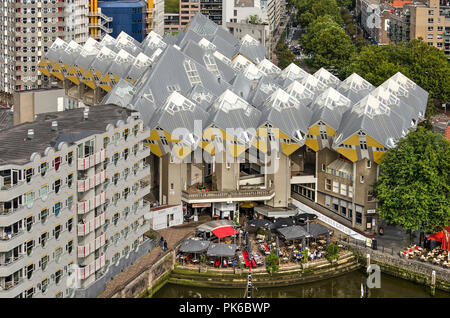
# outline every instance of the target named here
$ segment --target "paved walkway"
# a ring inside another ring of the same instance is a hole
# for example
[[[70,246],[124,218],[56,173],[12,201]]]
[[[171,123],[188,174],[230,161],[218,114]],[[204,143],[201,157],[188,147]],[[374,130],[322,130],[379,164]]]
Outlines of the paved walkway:
[[[168,250],[163,252],[159,246],[155,248],[150,252],[113,279],[113,280],[108,283],[104,292],[97,297],[100,298],[110,298],[120,290],[122,286],[126,285],[150,267],[164,255],[166,255],[169,251],[175,247],[188,235],[194,232],[194,229],[201,224],[211,220],[211,216],[204,215],[199,217],[199,222],[194,222],[184,223],[184,224],[166,229],[155,231],[167,241],[168,246]],[[157,239],[159,243],[159,237]]]

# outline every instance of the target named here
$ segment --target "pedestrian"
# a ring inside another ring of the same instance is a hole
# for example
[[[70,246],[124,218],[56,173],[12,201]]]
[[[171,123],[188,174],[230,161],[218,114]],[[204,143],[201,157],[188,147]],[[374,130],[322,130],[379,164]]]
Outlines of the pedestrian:
[[[167,242],[168,241],[164,240],[164,251],[167,250]]]

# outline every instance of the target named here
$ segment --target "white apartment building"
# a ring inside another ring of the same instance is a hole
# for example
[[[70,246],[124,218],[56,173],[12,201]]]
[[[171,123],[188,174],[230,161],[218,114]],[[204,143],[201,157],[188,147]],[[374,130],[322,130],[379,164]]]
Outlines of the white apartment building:
[[[99,288],[97,283],[108,281],[124,268],[124,263],[128,265],[148,252],[149,239],[144,238],[144,233],[149,230],[149,223],[144,220],[144,214],[149,211],[149,205],[143,198],[149,191],[148,181],[150,170],[144,161],[151,151],[142,143],[150,132],[145,129],[138,113],[111,105],[103,105],[89,110],[77,109],[39,115],[35,121],[22,124],[0,132],[0,298],[25,297],[92,297],[97,295],[89,291],[90,287]]]
[[[46,79],[37,69],[37,64],[53,42],[58,38],[68,41],[72,40],[83,45],[88,36],[88,0],[75,0],[68,2],[57,0],[2,0],[0,6],[0,92],[10,94],[15,90],[19,91],[37,88],[45,84]]]

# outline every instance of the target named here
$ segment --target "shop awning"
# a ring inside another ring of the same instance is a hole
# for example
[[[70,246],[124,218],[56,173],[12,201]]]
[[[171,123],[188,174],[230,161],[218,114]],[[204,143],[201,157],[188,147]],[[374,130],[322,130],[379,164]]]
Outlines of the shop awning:
[[[225,227],[220,227],[212,230],[212,232],[216,237],[221,238],[233,235],[240,233],[231,226],[223,226]]]
[[[317,223],[314,223],[309,225],[309,229],[308,233],[311,234],[312,237],[316,238],[322,235],[331,234],[332,232],[332,230],[331,230],[326,227],[322,225]],[[308,228],[308,226],[303,226],[303,228],[306,232]]]
[[[234,256],[236,252],[236,248],[237,248],[235,244],[214,244],[214,243],[209,246],[207,253],[207,256],[224,257],[230,257]]]
[[[300,226],[294,225],[295,226],[291,226],[277,229],[278,232],[287,240],[298,240],[296,239],[311,237],[311,235],[307,232]]]
[[[181,245],[179,249],[180,252],[185,253],[199,253],[203,252],[207,250],[210,244],[210,241],[191,239],[189,239],[184,241]]]

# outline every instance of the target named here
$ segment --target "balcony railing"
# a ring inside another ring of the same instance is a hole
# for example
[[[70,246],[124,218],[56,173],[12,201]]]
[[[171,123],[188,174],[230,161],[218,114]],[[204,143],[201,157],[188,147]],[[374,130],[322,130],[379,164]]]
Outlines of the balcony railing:
[[[22,278],[16,280],[8,282],[1,282],[0,285],[0,292],[3,291],[9,291],[18,286],[22,284],[21,283],[25,280]]]
[[[4,262],[2,263],[0,263],[0,267],[6,267],[13,264],[18,261],[24,257],[24,254],[21,254],[15,257],[12,257]]]
[[[78,214],[82,214],[86,213],[99,206],[105,203],[106,198],[106,194],[105,192],[101,192],[101,193],[97,195],[93,198],[88,200],[78,202],[76,206],[77,215]]]
[[[106,171],[102,171],[91,177],[87,178],[83,180],[78,180],[77,183],[77,192],[83,192],[88,190],[104,182],[106,178]]]
[[[78,246],[77,249],[77,257],[82,258],[80,257],[85,257],[89,255],[99,248],[105,245],[106,234],[103,234],[94,240],[83,246]]]
[[[77,170],[84,170],[94,166],[104,161],[106,156],[106,150],[102,150],[85,158],[78,158],[77,161]]]
[[[215,191],[201,192],[196,190],[188,191],[183,190],[182,193],[183,198],[188,199],[215,199],[238,198],[261,197],[269,197],[274,193],[273,190],[261,189],[252,189],[254,190],[224,191]]]
[[[86,266],[77,269],[75,273],[76,273],[76,279],[80,279],[79,280],[88,278],[90,276],[105,266],[106,259],[105,255],[100,256],[100,257],[90,264]]]
[[[103,211],[101,214],[96,217],[92,220],[84,224],[78,224],[77,227],[77,236],[82,236],[87,234],[93,231],[98,228],[104,224],[105,224],[105,214]]]

